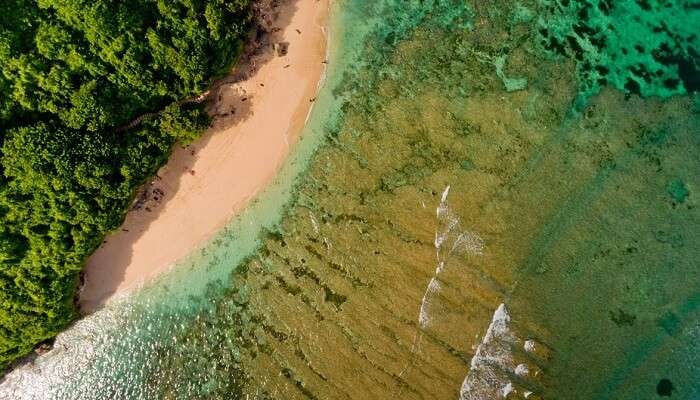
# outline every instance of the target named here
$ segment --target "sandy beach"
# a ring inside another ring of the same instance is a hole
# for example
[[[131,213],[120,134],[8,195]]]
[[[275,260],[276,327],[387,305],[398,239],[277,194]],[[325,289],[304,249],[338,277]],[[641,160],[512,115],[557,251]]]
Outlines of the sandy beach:
[[[120,229],[108,236],[102,246],[88,259],[85,271],[85,282],[79,300],[81,310],[86,313],[93,312],[112,300],[152,280],[205,243],[272,181],[277,171],[298,139],[319,88],[326,65],[328,0],[286,0],[276,9],[279,13],[270,21],[273,27],[269,45],[248,61],[253,71],[249,77],[239,82],[217,86],[213,101],[208,107],[215,122],[202,138],[186,148],[177,147],[166,165],[158,173],[155,179],[144,187]]]

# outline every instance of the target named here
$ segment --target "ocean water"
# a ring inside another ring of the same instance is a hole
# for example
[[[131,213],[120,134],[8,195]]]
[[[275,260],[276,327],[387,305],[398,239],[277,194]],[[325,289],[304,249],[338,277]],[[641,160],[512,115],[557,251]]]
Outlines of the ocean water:
[[[8,374],[0,385],[0,399],[434,399],[692,399],[700,397],[700,230],[700,100],[698,96],[698,9],[688,1],[585,1],[339,0],[333,6],[329,72],[301,142],[270,189],[206,246],[152,286],[75,324],[58,338],[53,351]]]

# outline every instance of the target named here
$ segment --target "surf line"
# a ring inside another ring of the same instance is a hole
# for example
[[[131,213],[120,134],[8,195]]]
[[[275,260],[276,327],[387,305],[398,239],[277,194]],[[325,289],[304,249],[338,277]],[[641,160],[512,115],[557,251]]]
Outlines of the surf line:
[[[420,352],[420,348],[425,330],[429,328],[431,324],[430,307],[435,297],[441,290],[440,275],[447,267],[451,256],[457,254],[464,254],[483,255],[485,244],[482,238],[477,234],[468,230],[463,230],[460,224],[460,218],[454,213],[449,204],[448,197],[451,188],[449,184],[443,191],[440,203],[436,210],[437,225],[434,242],[437,264],[435,271],[429,282],[423,295],[418,315],[418,326],[415,333],[410,352],[411,357],[398,376],[400,377],[414,366],[416,354]]]
[[[459,400],[507,399],[511,393],[517,394],[519,398],[531,400],[541,400],[541,396],[537,392],[542,391],[541,381],[543,373],[543,365],[551,359],[552,351],[548,346],[531,337],[525,340],[516,331],[512,325],[511,313],[503,302],[495,310],[491,321],[482,340],[477,347],[461,387]]]

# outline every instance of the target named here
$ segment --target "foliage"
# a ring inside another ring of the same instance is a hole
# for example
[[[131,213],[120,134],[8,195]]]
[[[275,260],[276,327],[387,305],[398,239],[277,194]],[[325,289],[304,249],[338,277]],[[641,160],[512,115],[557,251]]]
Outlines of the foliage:
[[[200,132],[209,125],[209,117],[200,109],[187,109],[176,104],[171,104],[164,109],[160,114],[159,127],[162,131],[167,133],[183,144],[188,144],[198,137],[199,132]]]
[[[216,76],[225,72],[236,58],[249,21],[248,0],[4,0],[0,7],[0,370],[42,341],[52,337],[76,316],[74,300],[80,272],[87,256],[98,247],[106,233],[118,227],[136,190],[165,161],[174,142],[191,142],[209,123],[200,106],[181,108],[177,101],[201,92]],[[158,119],[146,121],[129,130],[120,129],[140,114],[163,110]]]

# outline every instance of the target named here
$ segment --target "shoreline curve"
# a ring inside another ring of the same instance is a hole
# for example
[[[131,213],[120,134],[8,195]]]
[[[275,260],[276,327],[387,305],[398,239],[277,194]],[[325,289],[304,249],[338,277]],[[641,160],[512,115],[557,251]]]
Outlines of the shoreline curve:
[[[254,73],[239,82],[219,85],[213,101],[207,108],[213,118],[213,125],[191,146],[175,148],[165,166],[160,169],[152,181],[143,186],[119,230],[108,235],[100,248],[88,258],[84,271],[84,283],[79,294],[78,306],[83,314],[93,313],[115,299],[123,296],[160,276],[209,240],[270,184],[300,136],[325,77],[328,40],[329,0],[291,0],[279,5],[269,23],[272,29],[268,42],[243,65],[236,67],[232,75],[238,73],[240,68],[251,68]]]

